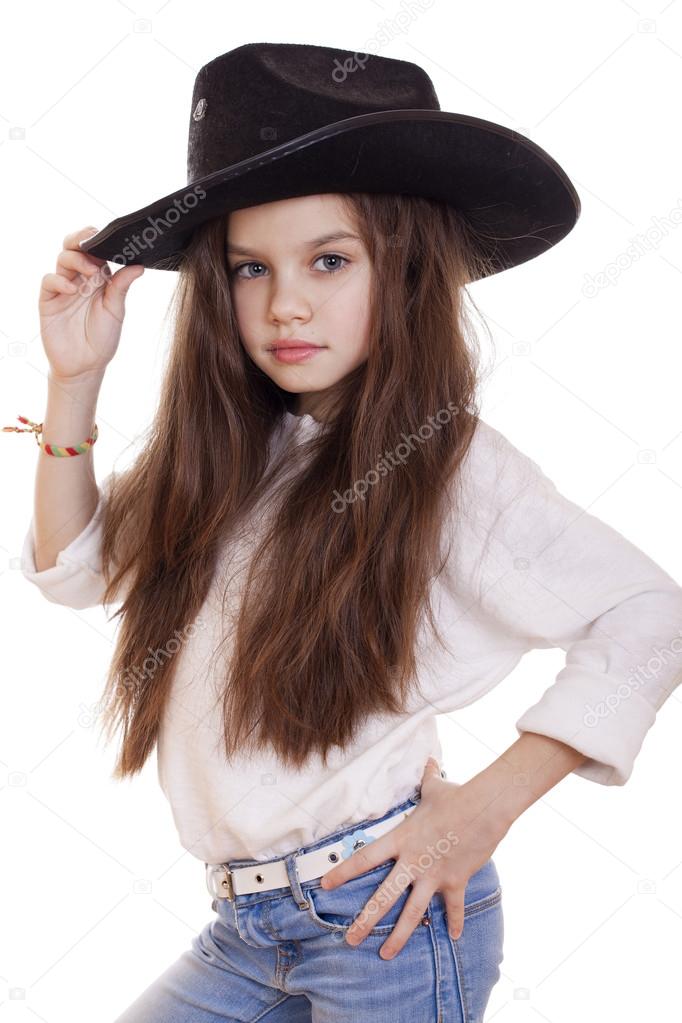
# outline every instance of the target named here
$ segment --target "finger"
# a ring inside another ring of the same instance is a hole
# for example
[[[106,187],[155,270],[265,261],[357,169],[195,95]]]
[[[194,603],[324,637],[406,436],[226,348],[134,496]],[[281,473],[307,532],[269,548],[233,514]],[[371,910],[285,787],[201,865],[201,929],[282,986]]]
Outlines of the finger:
[[[102,266],[107,264],[107,259],[96,256],[90,253],[83,253],[81,246],[92,238],[95,234],[99,233],[96,228],[88,227],[67,237],[64,241],[64,248],[72,248],[78,251],[88,259],[93,261],[97,266]],[[68,246],[67,241],[70,243]]]
[[[422,886],[414,886],[397,922],[387,941],[381,946],[379,953],[383,959],[391,959],[401,951],[416,926],[420,925],[426,913],[435,889],[426,888]]]
[[[145,272],[145,267],[140,264],[129,264],[119,270],[109,278],[111,287],[114,291],[118,292],[119,296],[125,296],[132,283]],[[108,266],[106,270],[110,273]],[[106,272],[103,269],[102,273]]]
[[[444,897],[448,930],[450,937],[456,940],[461,936],[464,924],[464,897],[463,893],[451,894],[444,893]]]
[[[368,843],[349,856],[321,877],[321,886],[325,889],[330,889],[383,863],[391,857],[392,846],[382,840],[389,835],[376,839],[361,830],[344,837],[344,842],[352,848],[353,843],[360,840]],[[391,837],[397,829],[393,829],[390,833]]]
[[[79,243],[93,236],[98,233],[98,229],[92,226],[88,226],[68,234],[63,238],[62,247],[65,249],[73,249],[79,252]]]
[[[346,940],[349,944],[358,945],[380,921],[412,882],[412,878],[409,872],[399,863],[395,863],[394,867],[384,880],[377,888],[371,897],[356,917],[346,935]]]
[[[63,275],[55,274],[47,274],[42,279],[39,297],[40,301],[46,301],[60,294],[74,294],[78,292],[78,286],[74,283],[66,279]]]
[[[428,782],[434,778],[442,780],[441,768],[435,758],[429,757],[425,765],[422,777],[422,784],[428,784]]]
[[[106,261],[99,260],[95,260],[84,253],[71,249],[64,249],[58,256],[56,264],[56,271],[61,272],[70,279],[80,273],[86,276],[90,276],[97,272]]]

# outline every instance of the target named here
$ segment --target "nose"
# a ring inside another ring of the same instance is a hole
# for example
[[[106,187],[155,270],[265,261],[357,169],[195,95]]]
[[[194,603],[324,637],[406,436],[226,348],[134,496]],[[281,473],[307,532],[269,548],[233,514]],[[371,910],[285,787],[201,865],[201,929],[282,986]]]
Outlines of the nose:
[[[281,324],[286,324],[291,321],[298,320],[306,323],[312,315],[312,308],[309,300],[301,288],[292,281],[287,281],[279,279],[281,281],[272,283],[269,301],[269,314],[272,321]]]

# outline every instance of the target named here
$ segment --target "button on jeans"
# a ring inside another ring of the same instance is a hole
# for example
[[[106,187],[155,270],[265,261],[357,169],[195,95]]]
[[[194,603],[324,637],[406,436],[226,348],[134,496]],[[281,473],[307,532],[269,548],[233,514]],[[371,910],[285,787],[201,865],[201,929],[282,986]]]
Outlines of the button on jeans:
[[[291,851],[285,858],[290,887],[235,896],[235,900],[215,899],[212,904],[215,915],[191,941],[191,945],[117,1018],[117,1023],[327,1023],[482,1023],[491,991],[499,979],[503,950],[503,920],[499,876],[491,858],[470,878],[465,891],[464,925],[459,939],[449,937],[443,894],[435,891],[423,917],[393,960],[383,960],[379,955],[412,890],[409,885],[359,945],[352,947],[343,940],[350,926],[396,863],[393,858],[327,892],[320,887],[320,878],[300,882],[293,858],[399,813],[420,801],[420,789],[381,816],[344,827],[315,843]],[[256,865],[262,860],[231,860],[229,867]]]

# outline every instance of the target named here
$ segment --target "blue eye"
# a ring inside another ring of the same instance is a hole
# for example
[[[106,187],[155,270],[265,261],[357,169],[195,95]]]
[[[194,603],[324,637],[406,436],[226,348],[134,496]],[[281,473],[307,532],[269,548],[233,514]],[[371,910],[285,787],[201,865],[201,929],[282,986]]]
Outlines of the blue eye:
[[[240,273],[241,270],[248,267],[264,267],[264,264],[258,261],[253,261],[236,265],[229,273],[229,277],[238,277],[242,279],[256,279],[263,274],[258,274],[254,276],[250,274],[245,275]],[[329,275],[337,273],[345,269],[350,260],[347,258],[335,253],[328,253],[320,256],[313,262],[317,263],[320,259],[331,259],[343,261],[343,265],[330,268],[323,272]]]
[[[319,257],[314,261],[316,262],[320,259],[329,259],[342,260],[347,265],[350,261],[345,257],[338,255],[340,254],[328,253],[330,254],[325,254]],[[336,273],[345,268],[345,264],[344,266],[337,266],[336,268],[328,269],[328,273]]]
[[[250,263],[244,263],[237,266],[230,272],[230,276],[237,276],[242,277],[245,276],[239,273],[242,268],[256,266],[260,267],[264,265],[257,262],[252,262]],[[249,277],[248,279],[253,279]]]

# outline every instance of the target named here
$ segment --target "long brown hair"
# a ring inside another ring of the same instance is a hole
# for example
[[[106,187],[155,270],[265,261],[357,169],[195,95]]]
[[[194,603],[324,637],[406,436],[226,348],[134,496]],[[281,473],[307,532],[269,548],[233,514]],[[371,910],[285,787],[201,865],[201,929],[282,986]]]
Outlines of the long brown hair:
[[[205,222],[192,236],[174,294],[175,328],[157,410],[140,454],[130,468],[113,478],[105,509],[102,553],[107,590],[103,602],[110,605],[124,579],[128,590],[118,611],[120,626],[102,701],[109,737],[119,727],[123,737],[113,777],[121,778],[139,772],[154,747],[178,657],[155,658],[153,671],[140,670],[150,653],[191,628],[214,582],[221,555],[264,493],[275,493],[270,518],[257,516],[264,533],[249,560],[235,628],[223,641],[231,644],[222,688],[225,757],[268,748],[290,765],[300,768],[311,754],[319,754],[324,764],[332,747],[345,748],[368,715],[400,713],[417,669],[416,644],[426,616],[437,635],[429,596],[431,584],[443,567],[442,524],[456,510],[458,470],[472,439],[477,420],[478,346],[466,306],[466,285],[487,269],[466,221],[449,205],[421,197],[352,193],[340,196],[367,248],[373,268],[368,358],[330,391],[330,416],[303,444],[284,444],[277,470],[287,470],[274,491],[267,491],[272,440],[291,408],[291,398],[249,358],[241,342],[230,291],[226,253],[228,216]]]

